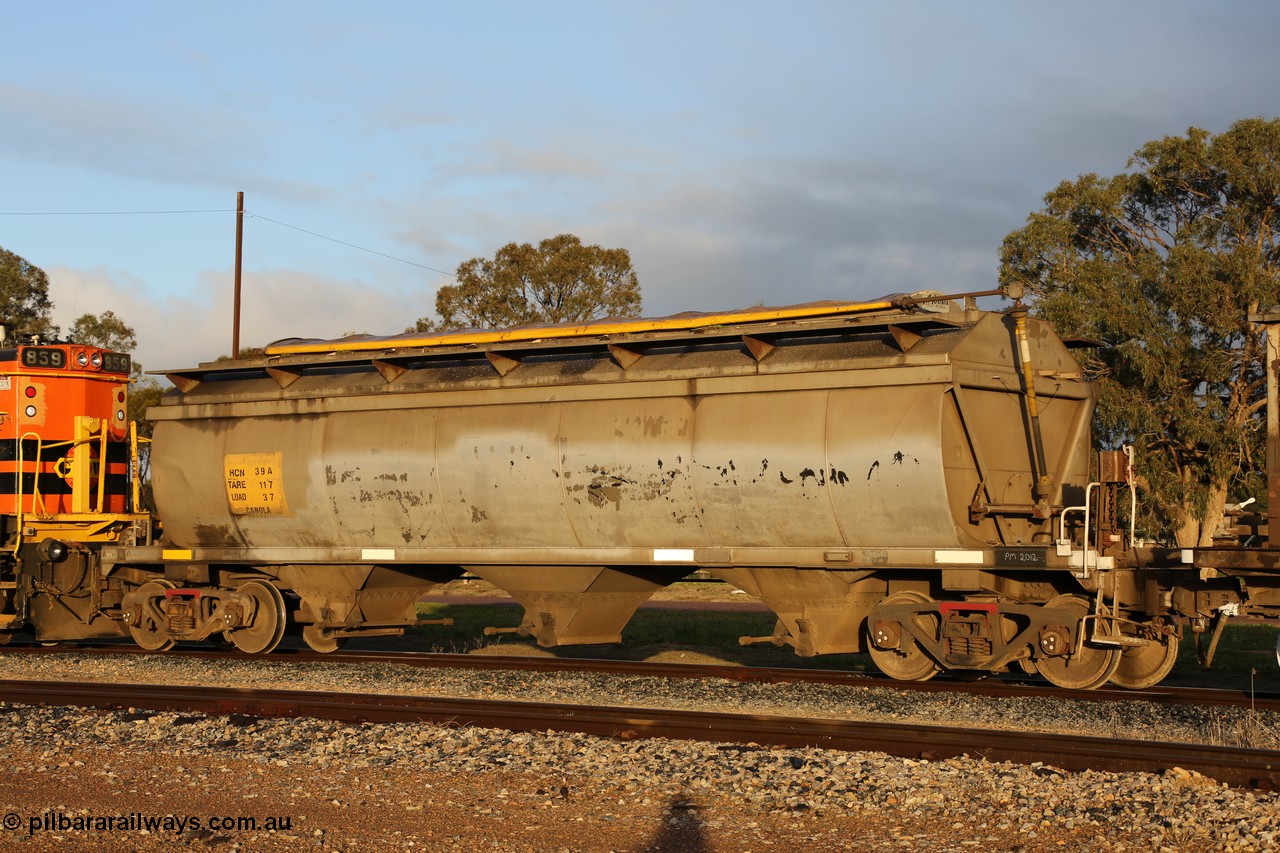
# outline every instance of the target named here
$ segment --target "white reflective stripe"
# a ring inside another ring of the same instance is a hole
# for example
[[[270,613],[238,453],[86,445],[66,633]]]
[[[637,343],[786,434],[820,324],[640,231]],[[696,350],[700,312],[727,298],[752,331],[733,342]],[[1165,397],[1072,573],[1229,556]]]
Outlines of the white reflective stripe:
[[[957,550],[936,550],[935,555],[935,563],[975,565],[982,565],[985,561],[985,551]]]
[[[394,549],[362,549],[361,555],[361,559],[366,560],[395,560],[396,553]]]
[[[1182,549],[1180,554],[1181,564],[1190,565],[1194,564],[1194,551],[1191,549]]]
[[[670,548],[666,549],[653,549],[653,562],[694,562],[694,549],[689,549]]]

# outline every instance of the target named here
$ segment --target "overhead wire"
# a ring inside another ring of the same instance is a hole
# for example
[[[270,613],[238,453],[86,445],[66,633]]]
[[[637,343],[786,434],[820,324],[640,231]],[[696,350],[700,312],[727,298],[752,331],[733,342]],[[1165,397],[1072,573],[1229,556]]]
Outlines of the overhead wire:
[[[168,215],[226,213],[236,213],[236,209],[222,209],[166,210],[122,211],[0,211],[0,216],[116,216],[139,215]],[[456,277],[454,273],[428,266],[312,231],[258,214],[245,211],[245,217],[258,219],[341,245],[440,274]]]
[[[105,216],[128,215],[154,215],[218,213],[235,212],[235,209],[202,209],[200,210],[170,210],[140,211],[0,211],[0,216]]]
[[[452,273],[393,256],[374,250],[311,231],[257,214],[250,213],[246,210],[245,216],[249,218],[256,218],[312,236],[362,251],[438,273],[455,277]]]

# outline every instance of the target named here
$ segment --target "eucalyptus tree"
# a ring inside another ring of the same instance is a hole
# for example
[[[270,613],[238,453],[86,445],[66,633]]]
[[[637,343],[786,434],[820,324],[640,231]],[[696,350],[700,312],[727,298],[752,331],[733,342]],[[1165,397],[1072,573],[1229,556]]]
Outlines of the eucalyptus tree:
[[[640,286],[627,249],[607,249],[597,245],[585,245],[574,235],[565,234],[542,240],[538,245],[510,243],[498,250],[492,259],[474,258],[459,265],[456,275],[457,283],[439,288],[435,307],[440,319],[422,318],[409,331],[474,327],[503,328],[532,323],[566,323],[585,322],[609,316],[637,316],[641,308]]]
[[[1037,313],[1055,323],[1064,334],[1098,339],[1106,346],[1084,351],[1083,365],[1101,381],[1096,431],[1103,446],[1136,445],[1147,485],[1147,526],[1184,546],[1210,543],[1216,521],[1229,502],[1266,493],[1261,471],[1264,452],[1265,342],[1249,316],[1280,302],[1280,120],[1242,119],[1217,136],[1199,128],[1146,143],[1132,156],[1124,173],[1110,177],[1088,174],[1064,182],[1044,197],[1044,206],[1005,239],[1001,253],[1001,280],[1023,282],[1032,294]]]
[[[15,253],[0,247],[0,320],[18,333],[47,334],[55,331],[51,321],[52,302],[49,296],[49,282],[46,272]]]

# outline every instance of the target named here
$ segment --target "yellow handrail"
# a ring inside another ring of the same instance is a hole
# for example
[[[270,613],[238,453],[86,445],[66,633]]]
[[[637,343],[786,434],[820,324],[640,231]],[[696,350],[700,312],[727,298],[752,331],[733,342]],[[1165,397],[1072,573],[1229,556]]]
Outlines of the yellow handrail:
[[[41,515],[37,508],[39,500],[39,464],[43,453],[42,438],[38,433],[28,432],[20,435],[17,442],[17,467],[15,479],[15,522],[16,528],[15,543],[12,550],[14,554],[18,553],[23,541],[25,512],[23,505],[23,477],[25,461],[23,450],[23,443],[29,436],[36,441],[37,449],[37,468],[33,478],[34,488],[32,496],[32,514]]]
[[[130,421],[130,470],[131,496],[130,511],[136,512],[140,504],[140,485],[139,440],[136,421]]]
[[[108,433],[107,424],[103,422],[100,429],[99,452],[98,460],[99,466],[97,485],[97,512],[105,512],[105,489],[109,471],[108,454]],[[90,512],[94,511],[91,507]]]

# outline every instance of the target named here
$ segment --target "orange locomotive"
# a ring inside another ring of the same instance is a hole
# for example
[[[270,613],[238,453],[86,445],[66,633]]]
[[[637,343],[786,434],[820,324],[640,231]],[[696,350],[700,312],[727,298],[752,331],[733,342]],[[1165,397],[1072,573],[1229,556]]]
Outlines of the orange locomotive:
[[[133,544],[149,535],[149,516],[137,511],[137,431],[126,414],[131,357],[92,346],[36,339],[0,341],[0,630],[35,625],[38,637],[42,610],[57,609],[64,632],[87,637],[118,634],[120,629],[103,615],[104,602],[95,584],[84,584],[84,575],[97,565],[90,552],[107,543]],[[84,588],[82,596],[61,594],[74,588]]]

